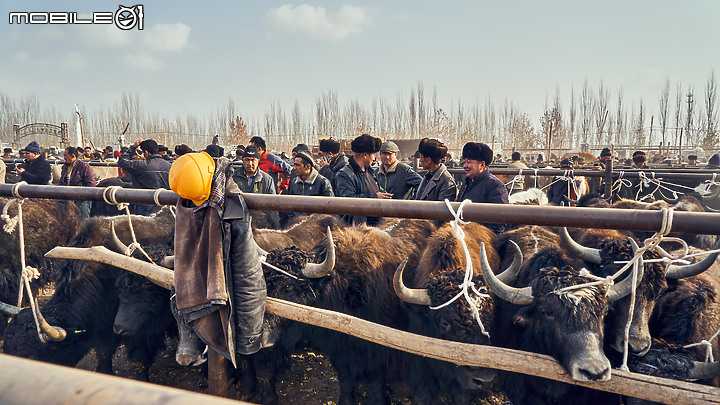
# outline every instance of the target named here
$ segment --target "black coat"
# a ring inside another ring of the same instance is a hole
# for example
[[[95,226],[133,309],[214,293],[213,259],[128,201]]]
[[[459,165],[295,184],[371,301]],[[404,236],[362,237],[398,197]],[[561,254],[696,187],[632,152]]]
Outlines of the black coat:
[[[474,203],[484,203],[509,204],[508,193],[506,188],[503,182],[489,172],[489,170],[485,170],[473,179],[466,178],[460,190],[457,200],[459,202],[469,199]],[[489,223],[484,225],[497,233],[502,232],[505,228],[505,224],[493,224]]]
[[[145,160],[132,160],[132,157],[136,155],[136,147],[130,146],[123,155],[121,155],[118,161],[118,166],[132,176],[132,180],[133,188],[148,189],[155,189],[162,188],[169,189],[169,174],[171,163],[158,154],[152,154]]]
[[[47,185],[51,179],[51,169],[50,165],[41,153],[36,159],[32,160],[25,159],[25,163],[26,167],[24,172],[20,175],[20,180],[25,181],[29,184],[42,185]]]
[[[347,156],[343,153],[339,153],[336,157],[332,159],[330,163],[319,170],[320,175],[328,179],[333,188],[334,194],[336,195],[338,194],[335,179],[337,172],[343,168],[347,164],[348,160]]]
[[[366,176],[364,170],[355,162],[353,157],[350,157],[347,164],[343,168],[337,172],[336,179],[336,196],[343,197],[366,198],[377,198],[377,193],[371,192],[365,180]],[[379,222],[379,218],[359,216],[345,215],[341,217],[349,224],[357,224],[366,223],[370,225],[375,225]],[[369,174],[370,172],[377,183],[374,172],[371,168],[368,168]],[[380,192],[385,190],[378,185]]]

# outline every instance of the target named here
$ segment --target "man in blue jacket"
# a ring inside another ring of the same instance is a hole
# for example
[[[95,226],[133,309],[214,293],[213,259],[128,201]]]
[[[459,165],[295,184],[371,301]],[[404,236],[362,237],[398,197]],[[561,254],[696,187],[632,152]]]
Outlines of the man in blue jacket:
[[[474,203],[486,203],[509,204],[507,190],[503,182],[489,172],[488,167],[493,159],[493,151],[489,146],[483,143],[469,142],[464,145],[462,153],[463,165],[466,174],[466,178],[461,187],[457,200],[459,202],[469,199]],[[483,224],[498,234],[505,229],[505,224]]]

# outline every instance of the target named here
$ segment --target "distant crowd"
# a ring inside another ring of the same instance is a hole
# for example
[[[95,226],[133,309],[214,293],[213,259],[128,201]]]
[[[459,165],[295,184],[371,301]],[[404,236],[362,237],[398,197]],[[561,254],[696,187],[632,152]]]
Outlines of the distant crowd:
[[[61,151],[54,148],[42,149],[36,141],[31,142],[15,156],[10,148],[3,149],[3,159],[23,158],[25,163],[7,166],[0,160],[0,181],[11,183],[22,181],[32,184],[50,184],[52,177],[57,185],[96,187],[96,179],[88,161],[118,162],[118,176],[127,186],[144,189],[170,189],[170,172],[174,162],[183,156],[204,153],[215,160],[222,159],[235,163],[229,176],[241,192],[248,193],[282,194],[291,195],[439,201],[450,200],[508,204],[509,196],[533,186],[546,186],[549,202],[560,205],[578,198],[589,191],[587,180],[580,176],[562,176],[539,182],[538,177],[516,176],[508,179],[494,176],[487,169],[492,164],[504,164],[503,158],[484,143],[468,142],[463,146],[460,161],[455,161],[441,140],[426,138],[419,141],[416,153],[403,163],[397,158],[400,150],[396,144],[364,133],[350,143],[351,154],[341,151],[341,143],[333,138],[320,140],[317,152],[313,154],[307,144],[299,144],[293,148],[290,155],[272,152],[262,137],[252,137],[247,145],[240,145],[227,153],[215,140],[201,152],[195,152],[186,144],[177,145],[171,150],[151,139],[137,141],[116,151],[111,145],[101,149],[68,147]],[[512,169],[542,168],[558,163],[561,169],[572,169],[585,164],[586,157],[580,155],[557,157],[553,155],[548,163],[540,153],[535,162],[525,162],[519,152],[513,152],[506,166]],[[593,164],[604,168],[608,160],[629,169],[643,169],[648,161],[645,151],[636,151],[629,159],[621,160],[608,148],[604,148],[596,159],[587,153]],[[357,216],[345,216],[347,223],[375,225],[380,219]],[[49,159],[60,158],[60,152],[65,162],[58,175],[52,176]],[[714,154],[708,161],[705,168],[720,168],[720,154]],[[460,181],[447,170],[453,167],[463,167],[465,177]],[[78,202],[82,217],[88,217],[90,210],[90,202]],[[154,206],[136,205],[133,212],[142,215],[147,214]],[[688,166],[699,165],[697,156],[689,155]],[[502,232],[502,225],[487,224],[493,230]],[[663,158],[657,154],[651,161],[662,164]],[[290,213],[283,220],[288,220],[302,213]],[[177,178],[181,183],[190,177]]]

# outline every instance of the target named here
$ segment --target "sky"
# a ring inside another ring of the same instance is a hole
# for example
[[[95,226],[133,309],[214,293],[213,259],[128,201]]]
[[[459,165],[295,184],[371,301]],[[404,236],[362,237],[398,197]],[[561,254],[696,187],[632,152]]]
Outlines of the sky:
[[[29,1],[3,0],[0,5],[0,56],[0,92],[15,99],[34,93],[44,108],[52,107],[71,114],[76,103],[89,110],[99,110],[118,103],[123,93],[138,93],[142,106],[163,116],[208,116],[232,99],[238,112],[247,117],[261,117],[274,101],[288,112],[296,99],[308,113],[321,93],[334,90],[342,104],[355,99],[367,106],[378,96],[393,102],[401,92],[407,100],[411,89],[422,81],[427,99],[435,86],[440,108],[449,109],[455,103],[484,105],[489,98],[498,105],[507,98],[536,123],[548,99],[553,99],[557,90],[567,106],[573,85],[577,94],[586,79],[594,89],[602,81],[614,101],[621,86],[627,103],[642,99],[653,114],[666,79],[694,87],[699,101],[709,74],[720,66],[720,0],[703,0],[682,2],[662,0],[553,1],[522,0],[508,1],[355,1],[347,3],[324,1],[290,3],[286,1],[144,1],[143,6],[143,29],[122,30],[112,24],[9,24],[10,12],[74,12],[85,18],[94,12],[115,12],[121,3],[101,1]]]

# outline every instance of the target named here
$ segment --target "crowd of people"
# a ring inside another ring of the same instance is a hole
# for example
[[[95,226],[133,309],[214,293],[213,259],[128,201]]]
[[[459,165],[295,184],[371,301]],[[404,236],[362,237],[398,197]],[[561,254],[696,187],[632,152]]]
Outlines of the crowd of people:
[[[203,150],[214,159],[222,158],[231,159],[236,163],[231,178],[243,193],[284,194],[288,195],[441,201],[471,201],[477,203],[508,204],[510,195],[538,185],[538,177],[517,175],[505,182],[489,172],[488,166],[503,159],[484,143],[468,142],[463,146],[460,161],[456,163],[449,154],[447,146],[437,139],[425,138],[419,141],[413,167],[397,159],[400,148],[394,143],[364,133],[351,141],[349,155],[341,151],[341,143],[331,138],[319,140],[318,156],[314,156],[306,144],[298,144],[292,151],[292,156],[272,152],[262,137],[253,136],[247,145],[238,145],[233,156],[215,142]],[[62,153],[64,164],[57,184],[69,186],[97,186],[88,160],[117,162],[121,176],[136,189],[169,189],[169,173],[175,159],[194,151],[185,144],[175,146],[173,150],[149,138],[115,151],[111,145],[100,151],[87,147],[67,147]],[[6,172],[5,164],[0,161],[0,181],[15,182],[24,181],[30,184],[50,184],[51,178],[50,159],[59,152],[53,148],[45,151],[34,140],[19,152],[25,163]],[[590,190],[585,177],[566,174],[544,182],[549,202],[559,205],[569,204]],[[618,160],[609,148],[604,148],[593,163],[603,168],[612,159],[630,169],[647,168],[647,154],[637,150],[628,161]],[[526,163],[519,152],[513,152],[507,167],[513,169],[542,168],[548,166],[541,153],[534,164]],[[584,163],[583,156],[570,156],[559,160],[559,168],[569,171]],[[345,216],[346,223],[375,225],[380,218]],[[448,170],[448,166],[462,166],[466,176],[459,182]],[[134,205],[134,214],[145,215],[152,209],[152,205]],[[720,168],[720,153],[710,157],[706,168]],[[90,202],[79,202],[81,217],[90,216]],[[3,150],[3,159],[13,159],[12,149]],[[699,165],[697,156],[688,156],[688,165]],[[497,224],[485,224],[496,232],[501,232],[503,227]],[[304,214],[296,212],[288,214],[285,220]]]

